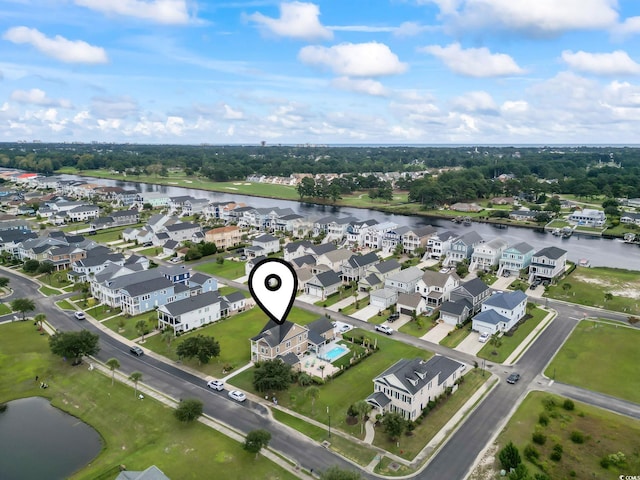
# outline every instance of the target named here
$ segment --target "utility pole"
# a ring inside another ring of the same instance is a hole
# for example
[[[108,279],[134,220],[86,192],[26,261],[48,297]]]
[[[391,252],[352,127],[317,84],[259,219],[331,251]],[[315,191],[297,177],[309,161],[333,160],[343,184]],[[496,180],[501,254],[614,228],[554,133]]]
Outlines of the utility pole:
[[[327,410],[328,420],[328,437],[331,438],[331,427],[330,414],[330,410],[328,405],[326,409]]]

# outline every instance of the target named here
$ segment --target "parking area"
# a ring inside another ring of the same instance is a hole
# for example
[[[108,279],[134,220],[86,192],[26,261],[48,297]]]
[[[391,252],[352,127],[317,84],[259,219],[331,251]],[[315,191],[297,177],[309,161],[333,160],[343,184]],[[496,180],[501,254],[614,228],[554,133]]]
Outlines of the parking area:
[[[454,349],[462,352],[467,353],[475,356],[486,343],[482,343],[478,340],[479,336],[478,332],[473,331]]]
[[[380,308],[376,306],[369,305],[369,306],[357,311],[350,315],[351,317],[356,318],[360,320],[366,321],[370,318],[377,314]]]
[[[442,339],[446,337],[449,332],[455,329],[455,326],[443,322],[438,324],[434,327],[431,330],[421,337],[421,339],[435,343],[439,343]]]

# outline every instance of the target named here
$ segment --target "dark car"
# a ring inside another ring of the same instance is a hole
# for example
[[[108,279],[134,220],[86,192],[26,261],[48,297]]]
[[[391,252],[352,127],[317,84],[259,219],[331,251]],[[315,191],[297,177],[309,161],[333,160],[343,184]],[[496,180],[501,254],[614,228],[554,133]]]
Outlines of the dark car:
[[[132,346],[130,349],[130,352],[135,355],[137,356],[141,356],[145,353],[143,351],[140,347],[136,346]]]
[[[516,373],[513,373],[509,375],[506,381],[510,384],[515,384],[520,378],[520,374]]]
[[[400,314],[398,313],[392,313],[387,319],[388,322],[393,322],[399,319]]]

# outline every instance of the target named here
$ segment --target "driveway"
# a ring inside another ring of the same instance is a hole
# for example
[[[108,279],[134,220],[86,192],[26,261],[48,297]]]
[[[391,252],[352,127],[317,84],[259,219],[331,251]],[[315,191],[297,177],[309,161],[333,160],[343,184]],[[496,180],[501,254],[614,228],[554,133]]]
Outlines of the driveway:
[[[360,310],[359,310],[349,316],[357,319],[365,321],[377,314],[379,310],[379,307],[370,305]]]
[[[478,341],[479,336],[478,332],[473,331],[454,349],[461,352],[468,353],[466,354],[476,355],[479,351],[485,344]]]
[[[438,324],[421,337],[421,339],[435,343],[439,343],[442,339],[446,337],[449,332],[455,329],[455,326],[443,322]]]
[[[303,294],[297,297],[296,296],[296,300],[299,300],[306,303],[313,304],[318,301],[321,300],[320,298],[312,295],[307,294]]]
[[[501,276],[490,287],[496,290],[506,290],[507,288],[516,278],[515,276],[505,277]]]

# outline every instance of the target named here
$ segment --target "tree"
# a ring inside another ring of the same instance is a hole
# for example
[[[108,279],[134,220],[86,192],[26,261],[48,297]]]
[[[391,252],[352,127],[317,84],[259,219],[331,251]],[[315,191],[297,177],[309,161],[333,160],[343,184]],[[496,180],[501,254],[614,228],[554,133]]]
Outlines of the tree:
[[[53,335],[49,340],[50,348],[53,354],[65,357],[73,358],[78,361],[83,355],[95,355],[100,351],[99,342],[99,336],[86,330],[72,332],[63,332]]]
[[[137,399],[138,394],[137,393],[137,387],[138,383],[142,378],[143,374],[142,373],[138,371],[133,371],[135,372],[132,372],[128,378],[128,379],[134,383],[134,394]]]
[[[36,273],[40,265],[40,264],[39,260],[31,259],[24,262],[23,267],[24,272],[29,273]]]
[[[292,381],[292,371],[291,366],[278,359],[261,362],[257,365],[254,374],[253,384],[257,391],[261,392],[272,391],[283,391],[288,389]]]
[[[111,359],[107,360],[106,364],[112,372],[112,387],[114,383],[115,371],[116,369],[120,368],[120,362],[115,358],[109,358]]]
[[[88,297],[91,291],[91,290],[89,282],[83,282],[81,286],[81,292],[83,297],[83,301],[86,305]]]
[[[515,469],[522,461],[519,452],[517,448],[513,443],[514,442],[509,442],[499,453],[499,459],[503,468],[508,471],[513,468]]]
[[[359,400],[361,401],[356,402],[353,406],[354,411],[359,415],[361,424],[361,435],[364,429],[365,418],[368,414],[371,411],[372,407],[369,403],[364,400]]]
[[[399,413],[395,412],[388,412],[383,415],[382,423],[385,432],[388,433],[392,440],[395,440],[399,438],[407,427],[407,422],[403,416]]]
[[[202,415],[203,411],[203,403],[198,399],[184,399],[186,400],[181,400],[178,406],[174,412],[175,417],[180,421],[185,423],[190,422],[195,420]]]
[[[562,287],[563,291],[568,292],[572,287],[571,283],[565,282],[562,285]]]
[[[496,349],[500,348],[501,344],[502,344],[502,340],[500,336],[500,332],[497,332],[490,336],[489,344],[493,346],[494,348],[492,354],[497,355],[497,351]]]
[[[135,324],[135,328],[137,332],[142,338],[141,337],[141,342],[144,342],[144,335],[149,332],[147,323],[145,320],[141,319]]]
[[[10,279],[6,277],[0,277],[0,288],[6,288],[9,284],[10,283]]]
[[[34,320],[37,324],[39,329],[41,330],[43,325],[44,321],[46,321],[47,316],[43,313],[38,313],[34,318]]]
[[[305,397],[310,398],[311,400],[312,405],[311,414],[314,415],[314,410],[315,402],[319,396],[320,392],[319,388],[315,386],[310,386],[305,389]]]
[[[605,301],[609,301],[613,299],[613,294],[609,292],[608,292],[604,294],[604,299]]]
[[[41,262],[37,270],[37,273],[42,274],[46,274],[49,280],[51,275],[55,270],[55,267],[53,263],[49,261],[43,261],[45,262]]]
[[[175,331],[171,328],[165,328],[161,334],[160,337],[164,342],[166,342],[167,346],[170,347],[172,341],[175,336]]]
[[[11,309],[22,314],[22,320],[24,321],[26,317],[26,313],[35,310],[35,303],[32,299],[26,298],[19,298],[21,299],[16,299],[11,302]]]
[[[344,470],[337,466],[331,466],[320,475],[320,480],[362,480],[362,475],[358,471]]]
[[[211,358],[219,356],[220,352],[220,345],[213,337],[200,335],[188,338],[177,346],[176,353],[179,357],[189,359],[195,357],[198,359],[199,364],[208,364]]]
[[[267,447],[271,439],[271,434],[268,430],[261,429],[251,431],[247,434],[243,448],[247,451],[251,453],[255,453],[257,459],[259,453],[262,449]]]

